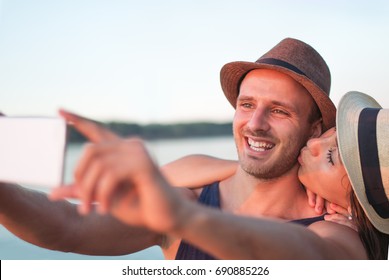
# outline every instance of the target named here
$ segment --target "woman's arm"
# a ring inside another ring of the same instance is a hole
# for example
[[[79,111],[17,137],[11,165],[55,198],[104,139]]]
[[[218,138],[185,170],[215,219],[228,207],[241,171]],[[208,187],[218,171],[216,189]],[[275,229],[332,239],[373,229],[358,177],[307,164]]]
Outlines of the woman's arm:
[[[171,185],[182,187],[201,187],[210,183],[223,180],[234,174],[238,165],[237,161],[231,160],[226,160],[204,155],[188,155],[165,165],[160,168],[163,174],[167,179]]]

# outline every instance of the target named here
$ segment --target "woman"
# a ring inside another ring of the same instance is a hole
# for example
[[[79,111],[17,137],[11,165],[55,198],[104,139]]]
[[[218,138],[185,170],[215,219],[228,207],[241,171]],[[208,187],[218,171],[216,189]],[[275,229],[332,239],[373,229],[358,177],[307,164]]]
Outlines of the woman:
[[[337,116],[339,149],[335,129],[328,130],[321,138],[310,140],[302,151],[299,160],[301,164],[298,177],[307,189],[316,193],[324,198],[345,208],[350,207],[358,232],[346,227],[325,221],[316,222],[307,228],[277,220],[244,218],[207,208],[180,198],[178,193],[171,188],[151,159],[141,141],[134,139],[124,141],[99,144],[98,154],[91,154],[81,165],[84,169],[79,171],[76,178],[79,182],[88,166],[96,164],[104,169],[104,161],[100,157],[107,151],[118,146],[125,147],[134,157],[124,157],[123,164],[115,164],[116,169],[109,169],[110,176],[105,176],[106,180],[111,180],[107,189],[97,190],[96,200],[104,203],[111,213],[123,222],[133,225],[146,227],[154,231],[169,235],[177,236],[210,253],[219,258],[243,258],[288,259],[292,258],[313,259],[354,258],[383,259],[387,258],[389,223],[388,217],[389,213],[388,204],[389,183],[384,180],[368,181],[370,175],[358,156],[360,154],[372,155],[371,151],[375,147],[380,159],[382,178],[387,178],[384,162],[389,161],[388,154],[384,152],[385,133],[389,133],[388,121],[385,117],[389,111],[381,110],[383,117],[378,119],[377,133],[370,132],[377,140],[365,139],[364,145],[371,144],[370,151],[364,152],[360,144],[364,134],[362,129],[358,137],[358,128],[363,126],[370,118],[361,118],[358,125],[359,113],[366,107],[380,108],[375,101],[363,94],[354,92],[346,95],[340,103]],[[378,155],[367,163],[379,167]],[[369,190],[373,184],[372,198],[367,199],[364,189]],[[82,194],[84,186],[80,183],[78,191]],[[109,153],[104,156],[108,160],[113,158]],[[374,188],[378,183],[382,184],[380,188]],[[354,190],[360,203],[355,199]],[[380,173],[373,169],[375,175]],[[368,123],[367,128],[373,127]]]

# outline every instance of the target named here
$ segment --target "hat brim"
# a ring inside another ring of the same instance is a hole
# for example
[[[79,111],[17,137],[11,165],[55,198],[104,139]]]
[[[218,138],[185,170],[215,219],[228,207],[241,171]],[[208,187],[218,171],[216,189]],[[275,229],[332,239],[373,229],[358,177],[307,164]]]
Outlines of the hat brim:
[[[223,66],[220,73],[221,86],[226,97],[233,107],[236,108],[236,103],[239,92],[239,88],[242,81],[246,74],[252,70],[259,69],[268,69],[277,71],[289,75],[307,89],[316,103],[322,115],[324,131],[334,126],[335,126],[336,107],[335,106],[326,93],[304,75],[295,72],[287,68],[281,66],[263,63],[258,63],[237,61],[229,63]]]
[[[339,150],[341,158],[357,198],[364,210],[367,216],[374,226],[380,231],[389,234],[389,222],[378,215],[367,199],[360,160],[358,140],[358,122],[361,111],[365,108],[382,108],[372,97],[359,92],[353,91],[344,95],[341,99],[338,106],[338,111],[336,121]]]

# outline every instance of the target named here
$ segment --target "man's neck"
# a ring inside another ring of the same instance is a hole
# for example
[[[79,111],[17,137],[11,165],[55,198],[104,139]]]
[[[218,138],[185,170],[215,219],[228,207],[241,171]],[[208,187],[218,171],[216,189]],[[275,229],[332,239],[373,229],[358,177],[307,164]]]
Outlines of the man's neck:
[[[270,180],[256,178],[248,174],[239,167],[236,174],[224,181],[220,185],[221,201],[223,210],[243,215],[254,216],[263,216],[286,219],[297,219],[315,216],[314,210],[309,207],[306,194],[298,179],[297,172],[297,165],[281,177]]]

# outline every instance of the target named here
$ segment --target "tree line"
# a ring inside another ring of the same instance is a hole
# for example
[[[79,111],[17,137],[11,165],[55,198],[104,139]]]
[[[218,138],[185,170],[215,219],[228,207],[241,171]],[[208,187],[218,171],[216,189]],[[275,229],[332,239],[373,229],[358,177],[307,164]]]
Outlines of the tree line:
[[[204,137],[227,136],[232,136],[232,122],[226,122],[222,123],[206,122],[178,123],[174,124],[152,124],[142,125],[134,123],[112,122],[106,123],[98,123],[113,131],[117,134],[123,137],[137,136],[147,140],[168,139],[187,138]],[[86,141],[85,137],[84,137],[71,126],[68,129],[68,141],[73,143]]]

